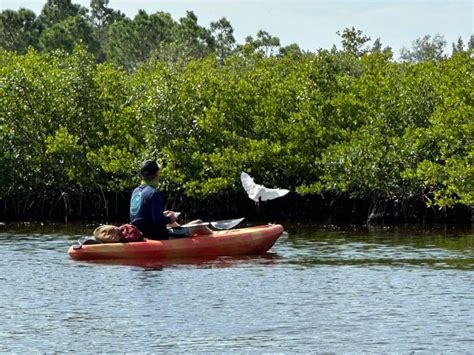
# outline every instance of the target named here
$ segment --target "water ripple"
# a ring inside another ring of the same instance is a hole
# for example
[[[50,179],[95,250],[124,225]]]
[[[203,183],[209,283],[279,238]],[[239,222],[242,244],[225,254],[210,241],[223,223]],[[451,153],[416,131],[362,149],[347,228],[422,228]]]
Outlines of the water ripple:
[[[132,353],[180,352],[255,353],[328,353],[366,352],[373,353],[402,352],[443,353],[447,352],[470,353],[473,347],[474,324],[472,314],[474,278],[474,240],[471,234],[392,233],[316,229],[299,232],[292,230],[276,244],[271,253],[264,256],[228,257],[148,262],[139,261],[75,262],[67,259],[67,247],[82,234],[54,232],[50,234],[3,231],[0,236],[0,352],[19,353],[39,352]]]

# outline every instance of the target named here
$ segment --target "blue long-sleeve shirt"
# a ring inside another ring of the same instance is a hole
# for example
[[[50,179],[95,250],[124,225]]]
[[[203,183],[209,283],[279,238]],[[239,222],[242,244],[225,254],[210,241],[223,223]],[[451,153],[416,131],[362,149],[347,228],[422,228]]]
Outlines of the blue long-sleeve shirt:
[[[166,225],[171,223],[171,218],[163,215],[164,210],[164,206],[161,194],[158,190],[151,186],[146,184],[142,184],[133,190],[130,205],[130,215],[131,223],[141,230],[145,237],[156,237],[165,236],[167,233]]]

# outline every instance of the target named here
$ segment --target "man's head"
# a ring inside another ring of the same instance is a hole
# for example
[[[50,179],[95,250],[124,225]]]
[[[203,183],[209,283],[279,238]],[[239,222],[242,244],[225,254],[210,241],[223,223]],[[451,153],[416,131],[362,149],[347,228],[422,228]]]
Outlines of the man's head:
[[[150,181],[154,179],[157,175],[159,171],[159,167],[155,160],[147,160],[142,163],[140,170],[140,172],[142,176],[145,181]]]

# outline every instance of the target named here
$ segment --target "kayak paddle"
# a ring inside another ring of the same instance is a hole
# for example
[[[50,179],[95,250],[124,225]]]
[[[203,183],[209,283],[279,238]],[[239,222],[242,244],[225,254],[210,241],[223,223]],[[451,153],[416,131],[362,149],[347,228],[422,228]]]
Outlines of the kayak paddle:
[[[246,218],[244,217],[245,218],[231,219],[223,220],[210,222],[206,222],[193,224],[189,224],[181,225],[180,227],[186,228],[202,226],[209,226],[209,225],[217,229],[226,230],[231,229],[236,226],[240,223]]]

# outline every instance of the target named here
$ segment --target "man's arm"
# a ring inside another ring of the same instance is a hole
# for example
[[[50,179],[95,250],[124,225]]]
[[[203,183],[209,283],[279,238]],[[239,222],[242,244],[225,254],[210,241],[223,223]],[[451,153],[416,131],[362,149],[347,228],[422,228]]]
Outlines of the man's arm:
[[[168,224],[172,223],[176,221],[176,217],[173,215],[169,216],[165,216],[164,213],[164,209],[163,202],[161,196],[161,195],[157,190],[153,195],[151,199],[152,209],[151,207],[152,215],[152,220],[153,224]]]

